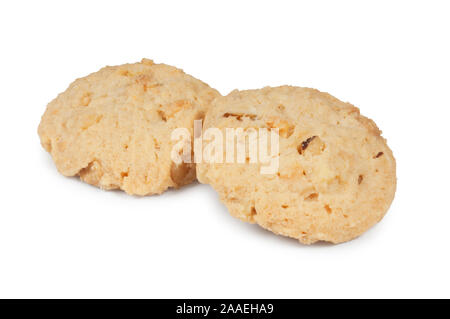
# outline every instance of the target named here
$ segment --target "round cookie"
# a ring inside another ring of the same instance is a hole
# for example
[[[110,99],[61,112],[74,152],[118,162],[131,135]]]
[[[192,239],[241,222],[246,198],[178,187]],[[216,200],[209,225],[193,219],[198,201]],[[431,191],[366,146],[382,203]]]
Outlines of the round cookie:
[[[50,102],[41,120],[38,130],[42,146],[50,153],[60,173],[66,176],[79,176],[83,181],[104,189],[114,189],[119,188],[130,194],[143,195],[160,193],[170,187],[178,187],[191,182],[195,179],[195,164],[185,163],[178,165],[172,162],[170,154],[175,141],[171,141],[171,132],[176,128],[188,128],[192,135],[194,119],[202,119],[212,100],[221,94],[206,84],[174,67],[163,64],[155,64],[150,60],[144,59],[139,63],[106,67],[72,83],[67,90]]]
[[[358,109],[350,104],[342,102],[328,94],[313,89],[287,86],[273,88],[267,87],[259,90],[233,91],[228,96],[217,98],[205,118],[204,130],[214,127],[220,129],[225,137],[225,128],[279,128],[279,171],[269,174],[261,174],[262,163],[250,163],[247,157],[246,163],[197,163],[197,177],[200,182],[212,185],[233,216],[248,222],[255,223],[277,234],[295,238],[306,244],[322,241],[337,243],[348,241],[360,235],[383,218],[393,199],[396,187],[396,164],[392,153],[374,122],[360,114]]]

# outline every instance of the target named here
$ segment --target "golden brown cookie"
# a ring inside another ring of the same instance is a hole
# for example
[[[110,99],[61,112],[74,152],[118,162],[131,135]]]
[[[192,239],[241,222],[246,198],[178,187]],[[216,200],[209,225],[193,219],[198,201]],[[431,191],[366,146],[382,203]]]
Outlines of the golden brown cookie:
[[[360,235],[383,218],[393,199],[396,187],[396,167],[393,155],[381,133],[373,121],[361,115],[355,106],[342,102],[328,94],[313,89],[285,86],[273,88],[267,87],[259,90],[235,91],[224,97],[217,98],[205,119],[204,130],[215,126],[223,131],[227,128],[279,128],[279,170],[271,174],[261,174],[262,163],[238,163],[202,163],[197,165],[197,176],[200,182],[212,185],[233,216],[248,222],[255,223],[277,234],[292,237],[306,244],[322,241],[338,243],[350,240]]]
[[[51,155],[59,172],[66,176],[79,175],[82,180],[90,184],[106,189],[120,188],[129,194],[143,195],[160,193],[170,187],[178,187],[191,182],[195,179],[195,165],[187,163],[178,165],[172,162],[170,153],[175,142],[171,141],[171,132],[176,128],[187,128],[192,132],[194,119],[201,119],[215,97],[219,96],[218,92],[199,80],[174,67],[163,64],[155,64],[150,60],[144,59],[139,63],[106,67],[74,82],[68,88],[49,104],[42,118],[38,131],[42,145]]]

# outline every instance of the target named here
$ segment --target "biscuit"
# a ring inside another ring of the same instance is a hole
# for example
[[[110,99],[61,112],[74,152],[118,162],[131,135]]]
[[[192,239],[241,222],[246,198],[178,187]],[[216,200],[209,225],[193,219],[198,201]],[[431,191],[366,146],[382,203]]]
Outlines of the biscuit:
[[[158,194],[170,187],[179,187],[195,180],[195,165],[188,163],[176,164],[172,162],[170,154],[174,143],[171,139],[172,130],[179,127],[188,128],[192,135],[194,119],[202,119],[212,100],[220,94],[202,82],[174,67],[163,64],[154,64],[152,60],[143,59],[140,63],[110,66],[75,81],[49,104],[41,120],[38,130],[42,146],[50,153],[59,172],[66,176],[79,176],[83,181],[104,189],[123,189],[126,193],[139,195]]]
[[[202,183],[210,184],[217,192],[232,215],[244,221],[258,224],[274,233],[298,239],[301,243],[310,244],[319,241],[338,243],[350,240],[360,235],[383,218],[393,200],[396,187],[396,164],[392,153],[374,122],[360,114],[358,108],[314,89],[286,86],[273,88],[267,87],[259,90],[233,91],[227,96],[217,98],[205,118],[204,129],[215,127],[222,131],[226,128],[279,128],[279,170],[272,174],[260,174],[261,163],[223,163],[201,163],[197,165],[197,178]]]

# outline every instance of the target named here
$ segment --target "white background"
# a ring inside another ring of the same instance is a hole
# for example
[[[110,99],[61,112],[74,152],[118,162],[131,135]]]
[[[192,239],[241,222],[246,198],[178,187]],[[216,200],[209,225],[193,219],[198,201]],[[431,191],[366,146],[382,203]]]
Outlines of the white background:
[[[79,1],[3,1],[0,5],[1,134],[0,273],[0,297],[167,297],[192,298],[251,297],[255,298],[374,297],[450,297],[450,202],[449,169],[450,9],[448,1],[272,1],[178,1]],[[39,145],[37,127],[46,104],[74,80],[104,66],[138,61],[144,57],[177,66],[208,83],[226,95],[230,90],[287,84],[317,88],[360,107],[362,113],[376,121],[397,158],[398,190],[390,210],[382,222],[358,239],[337,246],[325,244],[305,246],[294,240],[280,237],[231,217],[210,186],[196,184],[158,196],[140,198],[128,196],[119,191],[104,191],[58,174],[49,156]]]

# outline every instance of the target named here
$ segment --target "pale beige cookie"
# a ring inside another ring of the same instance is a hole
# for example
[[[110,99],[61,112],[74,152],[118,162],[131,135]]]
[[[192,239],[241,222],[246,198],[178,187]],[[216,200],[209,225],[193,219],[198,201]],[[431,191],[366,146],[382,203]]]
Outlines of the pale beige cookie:
[[[178,187],[191,182],[195,179],[195,165],[187,163],[176,165],[171,159],[170,153],[175,142],[171,142],[171,131],[176,128],[188,128],[192,132],[194,119],[202,119],[211,102],[219,93],[204,83],[174,67],[163,64],[155,64],[150,60],[145,59],[139,63],[105,67],[97,72],[76,80],[68,88],[49,104],[42,118],[38,131],[42,145],[52,156],[57,168],[63,175],[70,176],[79,175],[82,180],[90,184],[106,189],[120,188],[129,194],[143,195],[160,193],[170,187]]]
[[[255,222],[274,233],[295,238],[306,244],[322,241],[338,243],[350,240],[360,235],[382,219],[392,202],[396,187],[396,171],[395,160],[392,153],[374,122],[360,114],[358,109],[350,104],[342,102],[328,94],[313,89],[285,86],[273,88],[268,87],[258,90],[234,91],[227,96],[216,99],[205,119],[204,130],[211,127],[223,128],[279,128],[279,171],[272,174],[261,174],[261,163],[235,163],[211,164],[203,163],[197,165],[197,177],[200,182],[212,185],[232,215],[251,223]]]

